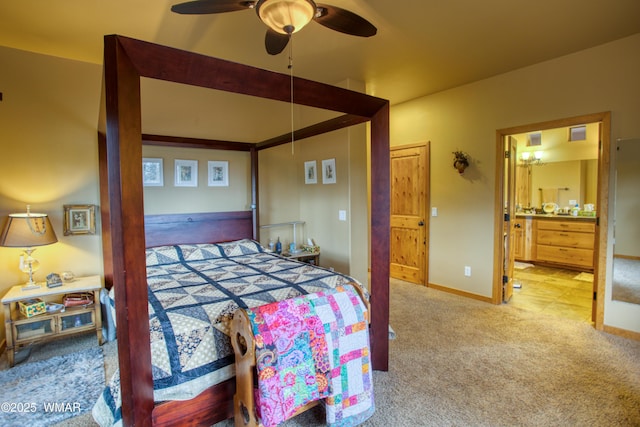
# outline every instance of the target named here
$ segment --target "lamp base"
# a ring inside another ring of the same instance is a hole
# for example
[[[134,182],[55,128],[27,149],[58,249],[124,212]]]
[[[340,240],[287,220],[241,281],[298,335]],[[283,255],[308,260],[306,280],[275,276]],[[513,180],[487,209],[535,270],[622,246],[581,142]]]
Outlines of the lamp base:
[[[22,288],[23,291],[29,290],[40,289],[41,287],[41,285],[40,285],[35,282],[27,282]]]

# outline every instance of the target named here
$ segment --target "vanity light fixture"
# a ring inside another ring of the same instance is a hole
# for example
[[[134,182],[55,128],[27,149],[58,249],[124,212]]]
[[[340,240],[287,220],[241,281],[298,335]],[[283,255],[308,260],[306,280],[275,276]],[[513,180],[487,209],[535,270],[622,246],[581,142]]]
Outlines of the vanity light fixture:
[[[521,162],[525,165],[543,165],[542,161],[543,155],[543,151],[536,151],[532,153],[530,152],[523,152],[521,155]],[[530,155],[533,154],[533,157]]]

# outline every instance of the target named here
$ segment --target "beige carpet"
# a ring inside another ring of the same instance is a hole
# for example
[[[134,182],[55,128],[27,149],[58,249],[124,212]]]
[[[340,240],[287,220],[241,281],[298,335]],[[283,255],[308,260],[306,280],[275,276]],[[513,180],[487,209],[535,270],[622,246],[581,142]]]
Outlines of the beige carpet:
[[[373,372],[377,411],[364,426],[546,426],[640,426],[640,343],[597,331],[585,322],[571,321],[523,311],[508,305],[495,306],[415,285],[391,280],[391,323],[398,337],[390,343],[390,372]],[[282,424],[286,427],[324,425],[324,415],[319,407]],[[65,426],[94,426],[89,415],[66,421]],[[108,344],[105,362],[111,372],[116,357],[114,344]],[[215,426],[233,426],[232,421],[228,420]]]
[[[596,331],[589,324],[526,312],[507,305],[495,306],[392,279],[391,292],[391,323],[397,335],[396,339],[390,342],[390,372],[373,372],[377,411],[364,426],[591,426],[640,426],[640,343]],[[287,427],[325,425],[322,410],[316,408],[282,425]],[[228,421],[215,427],[232,426],[232,422]]]
[[[613,276],[612,299],[635,304],[640,304],[640,260],[636,260],[614,257],[613,266]]]

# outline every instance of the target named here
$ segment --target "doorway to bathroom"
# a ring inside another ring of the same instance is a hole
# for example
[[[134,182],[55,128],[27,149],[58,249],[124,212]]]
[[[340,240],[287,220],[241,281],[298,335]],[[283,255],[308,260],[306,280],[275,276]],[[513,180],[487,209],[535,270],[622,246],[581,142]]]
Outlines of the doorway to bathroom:
[[[497,168],[498,200],[496,204],[496,243],[496,254],[500,254],[494,264],[494,301],[501,301],[526,309],[578,320],[592,321],[599,330],[602,326],[604,317],[604,249],[601,254],[599,248],[606,248],[606,241],[609,141],[609,112],[520,126],[497,131],[499,164],[504,164],[505,168]]]

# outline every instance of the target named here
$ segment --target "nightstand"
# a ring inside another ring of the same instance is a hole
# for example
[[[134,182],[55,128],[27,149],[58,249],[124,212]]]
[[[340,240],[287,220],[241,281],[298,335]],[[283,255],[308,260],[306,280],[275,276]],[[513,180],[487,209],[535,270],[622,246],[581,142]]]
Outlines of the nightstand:
[[[302,251],[294,254],[284,253],[283,256],[303,262],[305,262],[314,265],[319,266],[320,251],[310,252]]]
[[[10,367],[14,366],[15,360],[15,353],[22,347],[32,343],[48,341],[90,331],[95,331],[100,346],[102,342],[102,325],[100,299],[99,293],[102,287],[99,275],[76,278],[73,282],[67,282],[60,286],[49,289],[44,282],[39,289],[22,290],[22,285],[13,286],[1,300],[4,308],[7,348],[7,357]],[[67,307],[62,311],[40,314],[28,318],[19,312],[19,302],[35,298],[40,298],[50,303],[55,302],[61,303],[63,295],[78,292],[89,292],[94,294],[94,303],[88,306]]]

